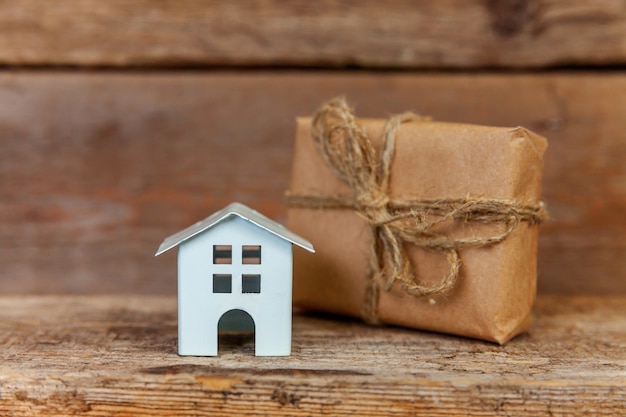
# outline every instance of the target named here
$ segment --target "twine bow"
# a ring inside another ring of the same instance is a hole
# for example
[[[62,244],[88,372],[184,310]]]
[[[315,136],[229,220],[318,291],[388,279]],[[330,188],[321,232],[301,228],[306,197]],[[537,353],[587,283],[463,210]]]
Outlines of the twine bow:
[[[293,207],[337,209],[352,209],[367,221],[371,228],[374,238],[369,259],[369,274],[362,311],[363,320],[372,323],[379,323],[377,314],[380,288],[388,291],[397,280],[408,294],[419,297],[444,293],[452,288],[458,280],[461,263],[459,252],[461,248],[483,246],[496,244],[506,239],[523,220],[536,225],[547,218],[547,213],[543,204],[525,205],[506,200],[461,198],[433,200],[415,199],[389,199],[390,170],[395,150],[395,140],[398,129],[402,123],[428,119],[409,112],[391,117],[384,127],[382,152],[379,161],[373,146],[363,128],[358,125],[354,115],[343,98],[335,98],[322,106],[314,115],[311,132],[318,151],[336,176],[349,185],[353,192],[353,197],[287,194],[288,204]],[[442,253],[446,256],[450,269],[438,282],[431,286],[424,285],[417,278],[403,243]],[[504,232],[489,237],[453,238],[433,231],[434,226],[449,220],[466,222],[499,223],[506,225]]]

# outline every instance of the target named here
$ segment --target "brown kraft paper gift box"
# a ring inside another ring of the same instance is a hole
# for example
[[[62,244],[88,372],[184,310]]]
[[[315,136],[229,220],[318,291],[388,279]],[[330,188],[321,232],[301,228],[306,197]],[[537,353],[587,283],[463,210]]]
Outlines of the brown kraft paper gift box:
[[[335,99],[319,110],[315,119],[298,118],[290,189],[287,196],[289,205],[288,228],[313,242],[317,254],[294,251],[294,303],[305,309],[363,318],[370,322],[391,324],[481,339],[502,344],[529,327],[536,290],[537,225],[546,215],[540,200],[544,150],[548,147],[545,139],[523,128],[506,128],[435,122],[403,116],[390,128],[383,119],[354,119],[344,101]],[[383,184],[381,193],[340,177],[323,156],[319,145],[325,136],[340,162],[344,163],[348,135],[358,135],[359,130],[371,143],[374,156],[361,162],[362,150],[354,151],[351,162],[354,176],[371,167],[373,181]],[[416,240],[416,244],[395,236],[396,252],[387,253],[392,244],[383,242],[387,232]],[[399,280],[389,264],[396,260],[400,269],[409,268],[411,279]],[[395,151],[383,151],[384,135],[395,137]],[[388,168],[386,183],[378,173],[385,163]],[[383,153],[389,157],[387,163],[381,162]],[[393,258],[400,251],[406,258]],[[397,225],[409,228],[399,233]],[[393,220],[385,220],[389,211]]]

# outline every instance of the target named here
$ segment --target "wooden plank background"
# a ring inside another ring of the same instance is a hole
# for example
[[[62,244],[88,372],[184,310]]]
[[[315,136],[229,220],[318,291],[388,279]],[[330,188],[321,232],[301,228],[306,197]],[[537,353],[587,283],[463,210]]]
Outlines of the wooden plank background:
[[[523,125],[549,138],[551,144],[546,157],[545,197],[554,218],[542,230],[539,258],[539,291],[545,293],[586,294],[626,293],[626,168],[623,162],[626,156],[626,0],[479,0],[403,1],[321,1],[317,2],[267,0],[262,2],[181,0],[73,0],[5,0],[0,7],[0,293],[92,293],[133,292],[172,295],[175,291],[175,253],[156,259],[151,256],[162,238],[234,200],[245,202],[282,222],[286,212],[282,196],[288,184],[295,116],[310,115],[322,101],[345,93],[362,116],[383,116],[410,109],[448,121],[510,126]]]
[[[382,3],[376,0],[261,1],[147,0],[56,0],[52,2],[37,0],[9,0],[0,3],[0,64],[29,66],[152,67],[259,66],[401,68],[535,68],[572,65],[587,66],[626,64],[626,0],[448,0],[428,1],[389,0]]]
[[[467,74],[269,71],[245,72],[3,72],[0,77],[0,293],[98,293],[127,292],[174,294],[176,285],[176,252],[152,258],[161,239],[237,199],[283,222],[286,212],[282,196],[288,185],[295,116],[311,114],[323,100],[345,93],[361,116],[381,116],[412,109],[440,120],[509,126],[523,125],[549,138],[550,144],[546,157],[544,195],[554,219],[542,228],[539,257],[539,290],[544,293],[591,294],[626,293],[626,163],[626,135],[624,112],[626,105],[626,76],[621,73],[594,72],[521,74],[481,73]]]

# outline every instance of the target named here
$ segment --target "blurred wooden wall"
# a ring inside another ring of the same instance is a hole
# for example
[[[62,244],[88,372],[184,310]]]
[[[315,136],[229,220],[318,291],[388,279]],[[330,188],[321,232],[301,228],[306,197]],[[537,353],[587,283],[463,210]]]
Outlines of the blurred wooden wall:
[[[287,212],[282,197],[289,181],[295,116],[310,115],[322,101],[344,93],[362,116],[384,116],[410,109],[441,120],[508,126],[523,125],[547,137],[551,143],[546,158],[544,195],[554,219],[542,228],[539,258],[539,290],[545,293],[626,294],[626,0],[386,1],[291,1],[57,0],[6,0],[0,6],[0,293],[174,293],[176,288],[176,252],[155,259],[153,255],[161,239],[237,199],[282,222]]]

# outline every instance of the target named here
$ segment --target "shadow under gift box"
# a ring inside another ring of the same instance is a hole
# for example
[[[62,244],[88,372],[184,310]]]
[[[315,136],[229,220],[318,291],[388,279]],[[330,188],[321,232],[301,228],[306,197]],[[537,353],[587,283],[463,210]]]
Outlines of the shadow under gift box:
[[[543,155],[548,143],[545,139],[523,128],[504,128],[424,121],[404,123],[397,132],[395,150],[390,173],[390,199],[498,199],[531,206],[540,204]],[[505,240],[497,244],[460,250],[461,267],[458,280],[452,289],[442,294],[420,297],[411,295],[396,281],[388,292],[381,287],[377,312],[380,322],[504,343],[528,328],[536,292],[536,269],[538,226],[523,221]],[[318,252],[314,255],[294,250],[294,304],[305,309],[359,317],[363,310],[367,281],[371,275],[368,269],[368,260],[374,240],[372,228],[363,217],[351,209],[329,209],[289,207],[288,228],[312,242]],[[352,190],[332,172],[318,152],[311,136],[311,118],[302,118],[297,120],[297,131],[290,188],[290,194],[320,196],[353,196]],[[444,252],[420,248],[404,243],[417,279],[426,286],[434,284],[449,272],[449,264]],[[493,236],[505,232],[506,224],[485,224],[477,222],[445,221],[433,230],[452,238]],[[380,156],[385,119],[358,119]]]

